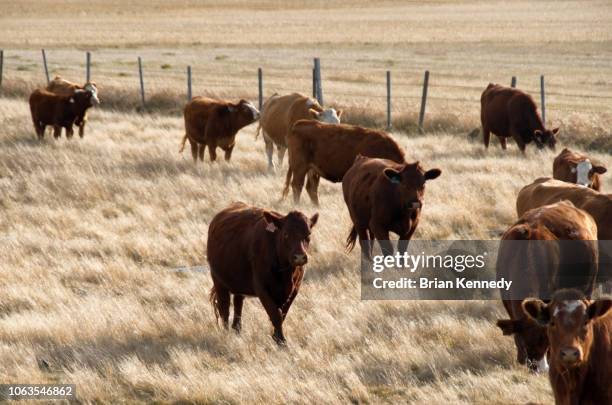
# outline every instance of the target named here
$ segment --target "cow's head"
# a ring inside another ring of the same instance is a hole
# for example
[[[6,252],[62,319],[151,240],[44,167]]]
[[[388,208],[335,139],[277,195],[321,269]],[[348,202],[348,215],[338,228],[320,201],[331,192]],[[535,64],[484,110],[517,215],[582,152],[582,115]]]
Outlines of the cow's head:
[[[548,345],[548,340],[545,328],[540,325],[526,316],[518,319],[501,319],[497,321],[497,325],[502,331],[504,335],[513,336],[517,350],[517,360],[519,364],[527,365],[531,371],[538,372],[544,372],[548,371],[547,353]]]
[[[260,113],[251,102],[241,99],[238,103],[234,104],[229,104],[225,107],[229,113],[233,115],[240,127],[248,125],[254,122],[260,118]]]
[[[341,116],[343,111],[341,110],[336,110],[332,108],[327,108],[320,112],[313,109],[309,109],[309,113],[312,118],[322,122],[334,124],[339,124]]]
[[[425,184],[427,180],[432,180],[438,177],[441,173],[441,169],[433,169],[426,171],[422,168],[418,161],[414,163],[407,163],[398,168],[393,168],[389,167],[384,169],[383,173],[387,180],[395,187],[400,196],[401,201],[407,208],[416,210],[421,208],[423,199]]]
[[[557,141],[556,136],[560,128],[555,128],[551,130],[547,129],[541,130],[535,130],[533,134],[534,140],[538,148],[541,149],[547,146],[551,149],[555,149]]]
[[[87,91],[91,91],[92,95],[92,105],[96,105],[100,104],[100,101],[98,97],[98,90],[95,82],[87,82],[83,87],[83,89]]]
[[[79,109],[87,109],[95,105],[99,102],[97,98],[91,90],[77,89],[71,97],[70,96],[69,102],[75,106]]]
[[[275,234],[276,251],[279,259],[282,265],[298,266],[306,265],[308,258],[307,252],[309,247],[311,231],[318,220],[318,214],[314,214],[311,218],[307,218],[304,214],[298,211],[293,211],[284,216],[266,210],[263,215],[266,222],[266,231]]]
[[[589,159],[585,159],[574,166],[572,166],[571,171],[576,177],[576,184],[578,184],[587,187],[591,187],[593,184],[595,176],[599,174],[603,174],[607,172],[607,170],[605,166],[597,164],[593,164]]]
[[[547,332],[550,343],[551,364],[557,364],[566,369],[579,366],[586,361],[593,341],[593,321],[608,314],[612,306],[612,300],[608,298],[591,301],[587,299],[581,291],[573,290],[558,290],[549,304],[537,299],[528,299],[523,302],[523,310],[530,317],[547,328]]]

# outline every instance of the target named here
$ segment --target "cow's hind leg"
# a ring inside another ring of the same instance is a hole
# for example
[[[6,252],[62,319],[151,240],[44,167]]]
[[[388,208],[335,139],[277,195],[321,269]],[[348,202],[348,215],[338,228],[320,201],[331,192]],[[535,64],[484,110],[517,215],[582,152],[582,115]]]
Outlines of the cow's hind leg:
[[[361,251],[362,259],[370,260],[372,252],[372,247],[371,242],[369,237],[369,233],[367,228],[359,228],[358,231],[359,240]]]
[[[221,318],[224,328],[228,329],[229,322],[230,302],[230,294],[228,290],[217,283],[215,284],[216,300],[215,304],[220,318]]]
[[[483,139],[485,148],[488,149],[489,146],[491,133],[488,127],[483,126],[482,130],[483,132]]]
[[[85,125],[85,121],[82,121],[79,125],[79,137],[82,138],[83,138],[85,133],[84,131]]]
[[[209,152],[209,156],[212,163],[213,162],[215,161],[217,156],[216,153],[216,144],[207,144]]]
[[[34,126],[38,139],[42,140],[44,137],[46,126],[43,124],[39,122],[39,123],[34,122]]]
[[[192,157],[194,161],[194,163],[197,163],[198,155],[198,143],[189,139],[190,146],[191,150]]]
[[[382,252],[384,256],[388,256],[393,254],[393,247],[391,242],[389,239],[389,232],[382,227],[376,224],[370,224],[370,230],[374,237],[378,242],[381,248]]]
[[[264,139],[265,145],[265,149],[268,162],[268,170],[270,171],[274,171],[275,167],[273,161],[273,154],[274,144],[272,140],[264,133],[263,137]]]
[[[69,126],[65,128],[66,136],[67,139],[71,139],[72,138],[74,133],[73,128],[72,126]]]
[[[241,330],[241,317],[244,299],[244,295],[234,294],[233,297],[234,312],[232,324],[232,328],[239,333]]]
[[[235,144],[230,146],[225,149],[224,150],[225,154],[224,152],[225,161],[229,162],[231,158],[232,152],[234,148]]]
[[[294,171],[292,181],[291,179],[291,184],[293,192],[294,203],[299,203],[302,190],[304,184],[308,169],[305,168],[298,171]]]
[[[507,138],[505,137],[501,137],[499,138],[502,149],[505,150],[507,149]]]
[[[282,164],[287,148],[286,146],[278,145],[277,146],[277,161],[278,167],[282,167]]]
[[[319,206],[318,193],[318,189],[320,178],[319,174],[312,170],[308,172],[307,176],[306,189],[309,196],[311,200],[315,205]]]
[[[206,144],[198,144],[198,153],[200,161],[204,162],[204,157],[206,148]]]

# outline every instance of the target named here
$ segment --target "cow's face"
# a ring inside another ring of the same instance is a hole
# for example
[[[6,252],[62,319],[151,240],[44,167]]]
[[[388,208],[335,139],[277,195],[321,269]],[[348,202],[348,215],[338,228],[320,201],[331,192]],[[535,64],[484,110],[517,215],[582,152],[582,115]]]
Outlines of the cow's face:
[[[551,130],[546,129],[543,131],[539,130],[535,130],[533,135],[535,143],[539,149],[543,149],[546,146],[554,150],[556,146],[557,141],[556,136],[560,128],[555,128]]]
[[[538,372],[544,372],[548,371],[547,353],[548,345],[548,340],[545,328],[536,322],[524,317],[519,319],[505,319],[497,321],[497,325],[502,331],[504,335],[513,336],[517,350],[517,360],[519,364],[527,365],[531,371]]]
[[[91,101],[93,106],[100,104],[100,101],[98,97],[98,92],[96,84],[93,82],[89,82],[85,84],[84,89],[84,90],[89,91],[92,93]]]
[[[93,106],[99,102],[96,97],[91,90],[77,89],[74,94],[70,99],[70,103],[75,105],[86,109]]]
[[[571,172],[577,177],[575,183],[586,187],[591,187],[593,183],[594,176],[598,174],[603,174],[607,172],[607,170],[604,166],[600,165],[595,165],[589,160],[587,159],[580,162],[576,165],[571,168]]]
[[[227,106],[227,110],[236,116],[238,121],[241,126],[245,126],[250,124],[254,122],[260,118],[260,113],[254,105],[248,101],[242,99],[236,104],[230,104]]]
[[[293,266],[302,266],[306,264],[308,259],[307,251],[309,247],[311,231],[318,220],[318,214],[314,214],[310,219],[300,212],[294,211],[283,217],[271,212],[265,211],[264,218],[267,224],[266,231],[276,234],[276,251],[281,262]]]
[[[526,300],[523,304],[523,308],[526,314],[547,327],[547,332],[550,343],[551,361],[566,368],[578,366],[584,363],[589,352],[593,339],[593,321],[608,314],[612,304],[612,299],[602,299],[590,302],[577,290],[561,290],[562,299],[553,298],[551,303],[547,304],[540,300],[534,299]]]
[[[322,122],[333,124],[339,124],[342,113],[342,109],[337,111],[332,108],[327,108],[320,112],[313,109],[309,109],[309,113],[312,118]]]
[[[401,199],[402,205],[406,205],[408,209],[420,209],[422,205],[425,184],[427,180],[432,180],[438,177],[441,173],[441,169],[433,169],[426,171],[420,166],[419,162],[405,164],[402,169],[386,168],[383,172],[384,176],[396,187]]]

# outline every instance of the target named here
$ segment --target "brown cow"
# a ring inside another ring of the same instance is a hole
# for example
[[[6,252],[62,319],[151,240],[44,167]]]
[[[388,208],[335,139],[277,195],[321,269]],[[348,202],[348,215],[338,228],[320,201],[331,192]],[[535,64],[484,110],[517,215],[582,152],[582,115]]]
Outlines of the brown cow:
[[[216,148],[219,147],[225,151],[225,160],[229,162],[235,143],[235,138],[238,131],[244,127],[256,121],[259,117],[259,111],[249,102],[243,99],[236,103],[202,97],[195,97],[186,105],[184,110],[185,134],[182,140],[179,154],[183,151],[187,140],[189,140],[193,159],[197,162],[198,157],[203,161],[206,147],[208,147],[211,162],[216,160]]]
[[[522,299],[534,296],[548,299],[558,289],[567,287],[580,288],[588,295],[592,293],[598,268],[597,258],[598,252],[596,224],[590,215],[573,206],[568,200],[528,211],[512,226],[503,235],[497,258],[497,279],[513,280],[514,287],[511,291],[502,293],[502,301],[511,319],[498,320],[497,325],[505,335],[513,335],[517,349],[517,361],[521,364],[527,364],[532,371],[545,371],[547,367],[546,355],[548,343],[544,329],[524,314],[521,307]]]
[[[553,166],[553,178],[563,181],[589,187],[599,192],[601,188],[600,175],[606,173],[607,170],[605,166],[594,162],[587,156],[575,152],[565,147],[562,152],[554,159]]]
[[[283,196],[287,195],[291,184],[293,191],[294,202],[298,203],[306,175],[309,174],[306,189],[312,201],[318,205],[318,196],[317,192],[320,176],[332,182],[340,182],[359,154],[369,157],[385,158],[398,163],[404,163],[404,152],[392,136],[384,132],[346,124],[328,124],[313,120],[300,120],[294,125],[288,138],[289,166]]]
[[[609,297],[591,301],[578,290],[559,290],[549,304],[537,299],[526,300],[523,304],[524,313],[545,327],[550,343],[550,366],[549,377],[556,404],[566,405],[583,404],[612,404],[612,301]]]
[[[285,96],[280,96],[276,94],[270,97],[263,105],[257,133],[257,136],[262,129],[267,154],[269,169],[274,171],[273,154],[273,149],[275,144],[277,148],[278,158],[278,165],[280,168],[287,146],[286,139],[294,123],[302,119],[315,119],[323,122],[339,124],[342,110],[337,111],[332,108],[322,108],[317,101],[298,93],[293,93]]]
[[[60,76],[56,76],[53,80],[48,83],[46,90],[55,94],[63,96],[73,96],[77,91],[82,90],[91,91],[92,95],[91,101],[93,106],[99,105],[98,90],[96,84],[93,82],[87,82],[82,86],[61,78]],[[87,114],[85,114],[80,120],[74,123],[79,127],[79,136],[83,139],[85,125],[87,121]]]
[[[344,176],[342,182],[344,198],[350,214],[353,224],[347,240],[347,250],[352,250],[359,235],[362,255],[370,259],[373,240],[377,239],[384,254],[392,254],[392,248],[389,239],[389,232],[393,232],[401,238],[397,250],[404,252],[418,224],[422,206],[426,180],[436,179],[442,172],[438,169],[424,170],[418,162],[412,163],[397,163],[387,159],[369,158],[358,155],[354,163]]]
[[[551,130],[546,129],[537,110],[536,104],[529,95],[520,90],[490,83],[482,94],[481,99],[481,121],[485,148],[488,148],[491,132],[498,136],[503,149],[506,149],[506,138],[512,137],[521,151],[525,153],[525,146],[533,140],[540,149],[546,146],[555,149],[558,127]]]
[[[273,337],[278,344],[285,344],[282,325],[289,309],[299,290],[308,258],[307,253],[312,228],[318,220],[318,213],[309,218],[300,212],[294,210],[285,216],[273,211],[269,211],[239,203],[236,203],[218,213],[210,223],[208,234],[207,255],[213,282],[211,293],[211,301],[215,308],[215,314],[222,319],[223,324],[227,329],[229,320],[230,294],[234,294],[234,316],[232,326],[236,331],[240,331],[242,305],[245,296],[257,296],[264,307],[274,327]]]
[[[44,137],[46,126],[51,125],[54,129],[54,136],[56,139],[60,137],[62,128],[65,128],[67,138],[73,137],[73,124],[83,122],[87,109],[93,106],[93,100],[94,96],[92,92],[88,90],[78,90],[71,96],[62,96],[40,89],[33,91],[29,99],[31,114],[35,130],[39,139]]]

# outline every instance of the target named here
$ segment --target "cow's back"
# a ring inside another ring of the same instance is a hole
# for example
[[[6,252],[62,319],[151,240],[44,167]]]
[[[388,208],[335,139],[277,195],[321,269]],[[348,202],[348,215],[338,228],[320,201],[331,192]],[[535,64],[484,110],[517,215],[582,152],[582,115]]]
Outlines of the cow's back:
[[[392,137],[384,132],[346,124],[327,124],[309,120],[301,120],[294,125],[289,137],[290,159],[293,154],[301,154],[302,160],[323,177],[333,182],[339,182],[352,165],[358,154],[368,157],[388,159],[398,163],[403,163],[405,159],[403,150]]]
[[[302,119],[312,119],[308,110],[313,109],[320,112],[322,109],[319,104],[312,100],[308,97],[298,93],[293,93],[285,96],[273,96],[264,104],[260,120],[260,124],[265,134],[271,138],[276,143],[282,145],[286,145],[286,138],[295,122]]]
[[[490,84],[481,95],[481,119],[483,127],[499,136],[506,137],[511,137],[511,128],[520,129],[529,125],[537,119],[534,100],[527,94],[520,90],[493,84]]]

